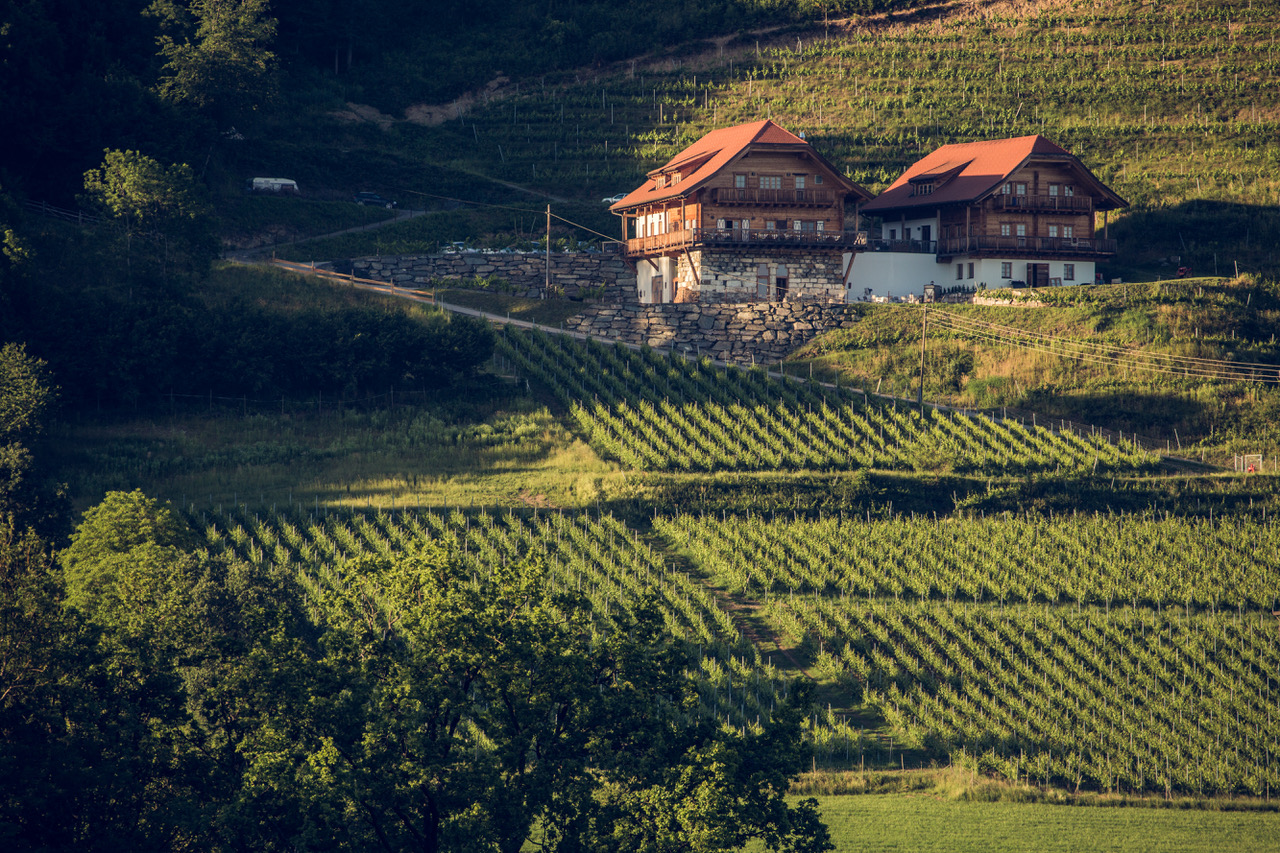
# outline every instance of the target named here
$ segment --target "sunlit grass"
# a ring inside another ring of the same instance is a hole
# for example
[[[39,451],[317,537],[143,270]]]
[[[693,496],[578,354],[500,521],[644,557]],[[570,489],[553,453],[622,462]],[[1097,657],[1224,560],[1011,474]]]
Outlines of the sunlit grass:
[[[503,507],[524,505],[582,507],[621,487],[625,474],[602,460],[544,408],[522,398],[464,420],[412,407],[364,412],[237,414],[230,412],[145,416],[108,422],[64,424],[55,432],[51,447],[59,478],[68,483],[76,507],[94,505],[109,490],[141,488],[151,496],[198,508],[235,504],[283,508],[292,504],[381,508],[397,506]]]

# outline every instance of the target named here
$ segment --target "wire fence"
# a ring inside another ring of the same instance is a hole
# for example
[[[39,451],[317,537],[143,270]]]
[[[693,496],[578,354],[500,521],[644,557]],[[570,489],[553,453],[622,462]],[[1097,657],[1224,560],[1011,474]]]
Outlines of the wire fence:
[[[103,221],[101,216],[78,209],[74,210],[51,205],[43,201],[33,201],[27,200],[22,205],[24,211],[47,217],[69,222],[73,222],[79,225],[96,225]]]

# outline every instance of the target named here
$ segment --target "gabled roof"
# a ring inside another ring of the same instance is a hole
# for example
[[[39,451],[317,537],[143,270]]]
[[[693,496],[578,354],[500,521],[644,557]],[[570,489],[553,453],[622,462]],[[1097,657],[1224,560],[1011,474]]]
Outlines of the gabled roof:
[[[1106,210],[1129,206],[1127,202],[1104,185],[1071,153],[1039,134],[1015,138],[945,145],[915,163],[879,196],[861,209],[867,214],[878,214],[914,208],[936,209],[941,206],[974,203],[997,191],[1008,178],[1029,161],[1059,161],[1078,176],[1083,188],[1097,199],[1096,209]],[[935,185],[930,194],[913,195],[914,186],[928,182],[931,176]]]
[[[648,173],[645,183],[609,208],[614,212],[658,201],[686,196],[704,184],[750,150],[791,151],[807,154],[825,167],[844,189],[859,195],[863,199],[871,199],[871,194],[845,177],[807,142],[770,120],[759,121],[715,130],[708,133],[669,160],[666,164]],[[672,184],[667,176],[677,171],[681,172],[681,181]],[[659,177],[665,178],[664,186],[657,186]]]

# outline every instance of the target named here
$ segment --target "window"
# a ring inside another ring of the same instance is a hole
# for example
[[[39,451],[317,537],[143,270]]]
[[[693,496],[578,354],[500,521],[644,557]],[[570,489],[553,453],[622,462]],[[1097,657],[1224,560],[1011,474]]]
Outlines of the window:
[[[963,279],[964,266],[961,262],[956,265],[956,280],[959,281]]]
[[[1006,223],[1002,223],[1000,226],[1000,236],[1005,237],[1011,236],[1011,228],[1010,224]]]
[[[806,181],[806,177],[798,174],[795,178],[795,187],[797,190],[801,190],[805,189]]]
[[[672,184],[678,184],[681,179],[681,174],[678,172],[672,175]]]
[[[1059,226],[1055,224],[1049,224],[1048,227],[1048,236],[1051,238],[1057,238],[1059,235]]]
[[[759,189],[781,190],[781,176],[777,175],[772,176],[763,176],[759,177]]]
[[[916,186],[914,194],[922,196],[932,194],[934,187],[934,183],[921,183]]]
[[[1016,236],[1021,237],[1026,237],[1026,224],[1016,224]]]
[[[1009,195],[1012,191],[1010,183],[1006,182],[1001,189],[1001,193],[1004,195]]]
[[[974,278],[974,263],[970,262],[967,266],[967,278],[972,279]]]
[[[733,176],[734,180],[734,188],[745,188],[747,177],[743,174],[736,174]]]
[[[727,228],[727,221],[724,219],[717,219],[717,227],[719,230],[723,230]]]
[[[1060,185],[1055,183],[1050,183],[1048,189],[1048,195],[1055,198],[1059,196],[1060,192]]]
[[[1074,196],[1074,188],[1068,184],[1063,187],[1063,196],[1070,197]]]
[[[656,188],[663,188],[665,185],[665,176],[660,175],[656,179],[655,184]]]
[[[1074,263],[1065,263],[1063,269],[1063,280],[1068,281],[1074,281],[1075,279]]]
[[[774,220],[769,220],[765,222],[765,227],[766,231],[776,231],[776,224]]]
[[[795,220],[793,223],[793,230],[797,232],[801,230],[802,224],[800,220]]]
[[[1012,262],[1001,262],[1001,279],[1012,279]]]
[[[1015,195],[1020,196],[1026,196],[1027,192],[1027,187],[1026,183],[1016,183],[1014,186]]]
[[[823,175],[813,175],[813,182],[815,186],[822,185],[823,183]]]
[[[821,232],[825,231],[825,221],[820,220],[815,223],[817,232]]]
[[[889,233],[888,240],[897,240],[897,229],[889,229]]]
[[[815,231],[816,222],[812,221],[802,221],[798,223],[800,226],[800,230],[811,233]]]
[[[1067,225],[1063,227],[1063,237],[1070,239],[1074,238],[1074,226]]]
[[[757,266],[756,277],[756,293],[758,299],[768,300],[769,278],[769,272],[767,264],[761,264]]]
[[[741,229],[745,232],[750,230],[750,220],[746,219],[742,219],[740,225]]]

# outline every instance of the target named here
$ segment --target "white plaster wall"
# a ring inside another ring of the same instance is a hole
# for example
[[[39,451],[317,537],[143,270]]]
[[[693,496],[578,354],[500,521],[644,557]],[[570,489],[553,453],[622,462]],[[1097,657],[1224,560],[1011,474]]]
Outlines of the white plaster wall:
[[[966,256],[954,256],[949,263],[937,263],[933,254],[867,251],[853,255],[853,268],[849,275],[846,299],[851,302],[890,298],[904,298],[911,294],[922,296],[925,285],[931,282],[944,289],[962,285],[967,287],[1008,288],[1012,280],[1026,281],[1028,259],[974,258],[974,277],[968,277],[968,264],[972,261]],[[1075,263],[1075,280],[1062,282],[1063,286],[1093,283],[1096,267],[1093,261],[1055,261],[1048,261],[1050,278],[1063,278],[1065,262]],[[1001,262],[1012,263],[1012,279],[1001,277]],[[964,276],[957,281],[955,274],[956,264],[964,264]],[[851,255],[845,254],[845,264]]]
[[[949,269],[954,273],[954,268],[936,262],[935,255],[927,253],[912,253],[867,251],[853,255],[853,267],[848,278],[847,301],[869,301],[873,298],[903,298],[910,294],[923,295],[924,286],[932,282],[940,286],[950,286],[946,276]]]
[[[643,259],[637,262],[636,276],[637,280],[637,298],[643,304],[654,304],[673,301],[675,290],[674,279],[676,271],[676,264],[673,258],[654,258],[654,265]],[[660,288],[655,280],[658,275],[662,275],[663,279]]]
[[[975,276],[972,281],[965,279],[964,284],[985,284],[987,288],[1009,287],[1011,280],[1027,281],[1027,264],[1035,262],[1025,258],[1011,259],[997,259],[984,258],[975,260]],[[1097,265],[1092,261],[1054,261],[1048,261],[1050,279],[1064,277],[1064,263],[1075,263],[1075,276],[1073,281],[1061,281],[1062,286],[1070,286],[1093,283]],[[1012,279],[1001,278],[1001,261],[1012,263]],[[956,256],[954,263],[965,262],[962,257]],[[950,266],[951,278],[954,279],[954,266]],[[958,283],[950,280],[949,285]]]
[[[903,239],[918,240],[922,239],[922,226],[928,226],[930,230],[930,241],[938,241],[938,220],[936,216],[921,218],[907,218],[904,225],[902,219],[886,219],[882,224],[881,239],[890,239],[889,234],[890,229],[894,229],[896,233],[896,239]]]

